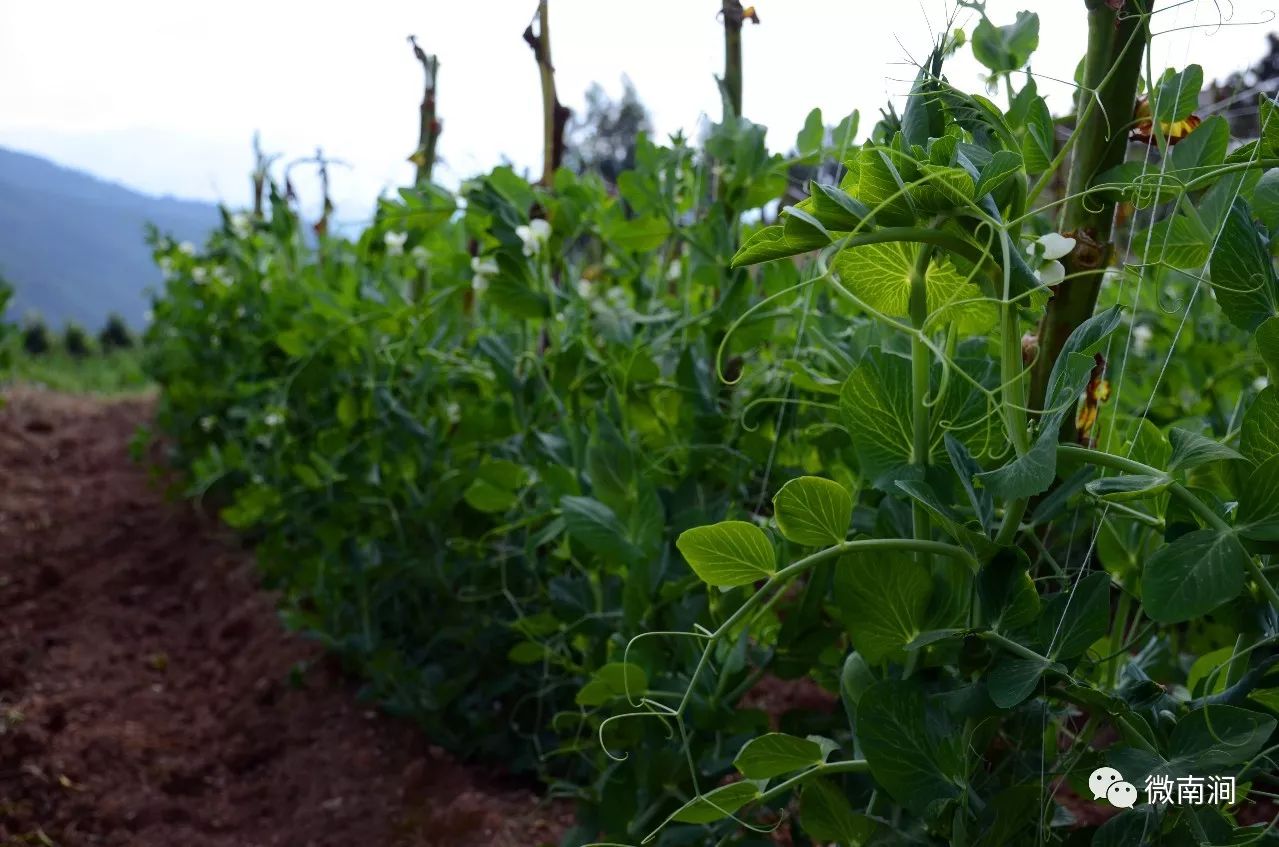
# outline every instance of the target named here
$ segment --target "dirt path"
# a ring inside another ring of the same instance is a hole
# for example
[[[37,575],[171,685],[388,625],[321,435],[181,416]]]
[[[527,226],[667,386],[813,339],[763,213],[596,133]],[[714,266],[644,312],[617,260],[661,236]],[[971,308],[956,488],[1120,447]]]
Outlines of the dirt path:
[[[168,503],[127,455],[127,443],[151,411],[148,399],[97,400],[14,388],[0,414],[0,844],[127,845],[142,847],[243,847],[331,845],[521,845],[554,844],[566,813],[539,805],[532,791],[494,774],[460,766],[426,744],[413,727],[373,714],[306,642],[281,631],[269,596],[258,590],[250,557],[212,523],[181,505]]]

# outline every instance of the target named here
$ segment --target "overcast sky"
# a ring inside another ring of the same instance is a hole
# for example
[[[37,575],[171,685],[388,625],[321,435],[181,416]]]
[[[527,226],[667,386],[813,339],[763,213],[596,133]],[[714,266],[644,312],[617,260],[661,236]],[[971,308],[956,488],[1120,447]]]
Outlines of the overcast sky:
[[[439,108],[444,124],[437,177],[447,185],[508,159],[521,169],[540,169],[540,100],[535,62],[520,35],[534,13],[537,0],[372,0],[362,3],[321,0],[229,0],[203,4],[168,0],[0,0],[0,145],[33,152],[149,192],[245,204],[251,136],[260,129],[265,148],[294,158],[322,148],[354,166],[334,179],[342,217],[366,216],[377,193],[413,178],[406,156],[415,148],[422,73],[404,38],[411,33],[441,58]],[[744,31],[744,113],[770,128],[770,147],[789,148],[809,109],[820,106],[829,125],[858,107],[864,136],[886,97],[902,97],[914,72],[906,63],[929,50],[929,27],[943,24],[954,0],[759,0],[760,24]],[[578,109],[593,80],[617,94],[623,74],[632,79],[661,137],[681,128],[693,134],[704,116],[719,117],[719,97],[712,75],[723,71],[719,0],[551,0],[551,35],[561,100]],[[1263,55],[1275,0],[1162,0],[1155,24],[1154,53],[1155,66],[1201,63],[1210,79],[1251,64]],[[997,23],[1011,23],[1018,9],[1031,8],[1041,16],[1041,44],[1032,69],[1048,77],[1071,78],[1085,39],[1084,0],[989,0],[988,9]],[[953,83],[979,91],[978,69],[966,53],[945,70]],[[1040,86],[1059,107],[1068,103],[1069,88],[1044,79]],[[974,13],[959,16],[971,33]]]

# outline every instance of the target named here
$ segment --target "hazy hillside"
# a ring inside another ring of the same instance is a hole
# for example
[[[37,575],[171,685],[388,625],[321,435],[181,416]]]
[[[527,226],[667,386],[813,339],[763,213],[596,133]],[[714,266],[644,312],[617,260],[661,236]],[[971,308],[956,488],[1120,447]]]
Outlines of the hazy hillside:
[[[143,290],[160,282],[144,240],[146,223],[151,222],[180,239],[199,241],[218,220],[217,208],[212,204],[145,195],[37,157],[0,148],[0,272],[17,290],[9,315],[18,317],[33,309],[57,325],[71,318],[96,329],[111,310],[123,314],[131,323],[141,324],[148,303]]]

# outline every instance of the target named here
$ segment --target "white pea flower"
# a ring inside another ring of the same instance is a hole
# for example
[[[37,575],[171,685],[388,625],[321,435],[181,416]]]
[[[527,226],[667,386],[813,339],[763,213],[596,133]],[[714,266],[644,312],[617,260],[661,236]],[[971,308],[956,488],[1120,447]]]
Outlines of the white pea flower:
[[[283,416],[276,412],[271,412],[264,416],[264,423],[269,427],[276,427],[283,423]]]
[[[1132,335],[1134,342],[1134,350],[1139,354],[1143,354],[1147,351],[1149,344],[1153,337],[1153,330],[1147,325],[1141,324],[1134,327],[1132,331]]]
[[[197,266],[191,270],[191,276],[194,283],[198,285],[204,284],[207,276],[207,272],[205,268],[201,266]]]
[[[666,277],[668,282],[677,282],[682,278],[683,274],[681,263],[678,260],[668,265]]]
[[[1076,240],[1055,232],[1051,232],[1039,237],[1036,242],[1042,250],[1042,258],[1046,261],[1057,260],[1069,254],[1076,247]]]
[[[527,225],[516,226],[516,234],[524,243],[523,251],[526,256],[534,256],[539,253],[542,245],[548,241],[551,233],[550,223],[542,219],[534,219]]]
[[[143,318],[145,322],[149,324],[154,321],[154,312],[149,309],[144,312]]]
[[[261,282],[261,290],[265,293],[270,292],[271,288],[271,279],[264,277]]]
[[[588,299],[592,298],[595,292],[595,288],[591,281],[583,278],[577,282],[575,287],[578,295],[584,299]]]
[[[242,319],[246,316],[247,312],[243,305],[237,307],[234,314],[237,319]]]
[[[461,421],[461,408],[459,404],[455,402],[450,402],[446,408],[446,418],[450,424],[455,424]]]
[[[205,416],[200,419],[199,424],[202,430],[207,433],[212,431],[216,422],[212,416]]]
[[[189,241],[183,241],[178,246],[178,251],[187,256],[194,256],[196,251],[195,245]]]
[[[490,257],[473,257],[471,263],[473,273],[472,288],[478,294],[488,289],[489,278],[498,273],[498,266],[495,260]]]
[[[1061,262],[1056,260],[1047,262],[1040,267],[1038,271],[1038,277],[1042,285],[1047,286],[1051,286],[1059,284],[1064,279],[1065,273],[1065,269]]]
[[[173,268],[171,259],[166,256],[162,256],[157,260],[157,265],[165,279],[169,279],[172,275]]]
[[[1269,384],[1269,379],[1265,376],[1259,376],[1253,381],[1252,385],[1253,389],[1259,392],[1266,388]]]
[[[232,232],[237,238],[244,239],[248,238],[252,233],[253,228],[251,219],[246,213],[235,213],[230,218],[230,225]]]
[[[229,270],[222,266],[216,266],[213,270],[212,277],[215,281],[224,286],[230,286],[233,281],[233,277]]]
[[[628,300],[626,292],[621,286],[614,286],[607,291],[606,296],[609,302],[616,307],[620,308],[628,304]]]
[[[388,256],[398,256],[403,254],[403,249],[408,237],[407,232],[398,232],[390,231],[384,234],[384,242]]]
[[[422,245],[415,245],[410,252],[410,255],[414,265],[420,269],[425,269],[429,261],[429,251]]]

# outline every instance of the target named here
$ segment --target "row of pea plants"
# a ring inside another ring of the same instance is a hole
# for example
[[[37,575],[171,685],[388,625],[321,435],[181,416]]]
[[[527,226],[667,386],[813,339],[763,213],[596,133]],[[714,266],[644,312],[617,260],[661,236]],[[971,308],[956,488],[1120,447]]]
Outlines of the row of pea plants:
[[[642,144],[613,196],[597,180],[563,171],[538,187],[501,168],[451,194],[424,183],[384,202],[359,240],[309,235],[277,192],[266,215],[232,215],[202,250],[155,239],[168,278],[148,340],[153,374],[163,389],[159,419],[194,495],[252,538],[291,624],[320,638],[366,680],[369,694],[452,748],[538,770],[552,793],[579,801],[579,821],[565,843],[768,844],[777,838],[838,844],[1207,844],[1266,839],[1263,805],[1272,790],[1279,625],[1270,554],[1279,535],[1279,392],[1265,381],[1279,361],[1279,306],[1271,234],[1279,223],[1279,123],[1263,97],[1259,139],[1233,139],[1224,117],[1197,115],[1203,71],[1151,67],[1149,7],[1134,2],[1092,4],[1076,114],[1055,121],[1027,68],[1039,37],[1035,14],[1000,27],[983,16],[968,40],[1008,103],[951,88],[941,66],[964,43],[948,34],[921,71],[901,116],[891,109],[859,146],[851,119],[829,135],[815,113],[790,160],[765,152],[762,128],[731,116],[699,148]],[[1237,795],[1189,805],[1098,799],[1088,776],[1104,765],[1138,788],[1191,777],[1235,780]],[[783,194],[794,165],[834,157],[842,166],[739,245],[739,217]],[[776,714],[758,708],[760,683],[802,679],[830,691],[830,702]]]

